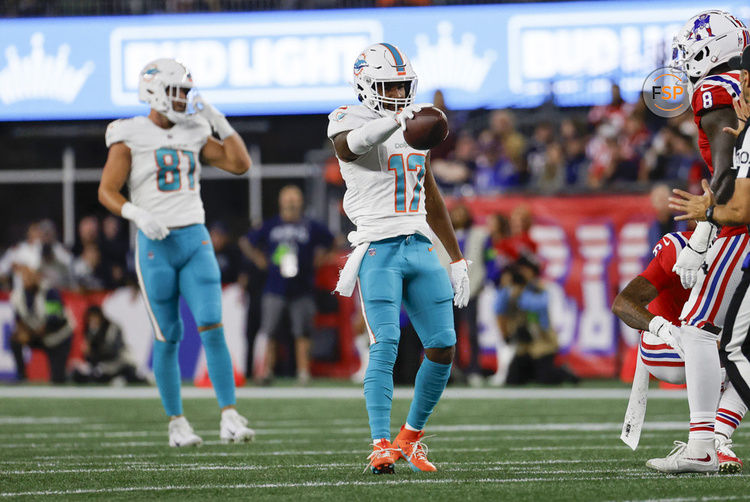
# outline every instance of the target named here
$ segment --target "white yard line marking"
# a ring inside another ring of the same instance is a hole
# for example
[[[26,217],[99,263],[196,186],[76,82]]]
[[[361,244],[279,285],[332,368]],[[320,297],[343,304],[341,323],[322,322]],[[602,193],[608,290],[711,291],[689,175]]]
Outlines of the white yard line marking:
[[[189,485],[181,486],[175,485],[135,487],[116,487],[96,489],[55,490],[41,491],[15,492],[0,492],[0,497],[39,496],[49,496],[128,492],[153,492],[168,491],[246,489],[311,488],[326,487],[372,486],[395,485],[448,484],[457,483],[464,484],[468,482],[483,484],[508,484],[538,482],[548,482],[561,483],[583,481],[604,481],[621,480],[652,479],[654,476],[615,476],[586,476],[566,478],[556,477],[549,478],[537,477],[505,478],[488,478],[472,480],[462,479],[408,479],[392,480],[319,482],[281,483],[247,484],[210,485]],[[664,481],[668,481],[672,478],[664,478]],[[675,480],[680,479],[674,476]]]
[[[83,419],[76,417],[42,417],[20,416],[0,416],[0,425],[40,425],[55,424],[53,425],[62,424],[78,424],[84,421]],[[0,394],[2,388],[0,386]]]
[[[447,388],[443,395],[446,400],[479,399],[535,399],[539,400],[554,399],[606,399],[627,400],[630,392],[630,388],[600,389],[555,389],[533,388],[526,389],[494,388],[475,389],[459,388]],[[146,398],[159,399],[158,390],[153,387],[125,387],[121,388],[101,387],[6,386],[0,388],[0,398],[48,398],[141,399]],[[237,397],[241,399],[352,399],[363,400],[363,393],[360,387],[342,388],[277,387],[265,388],[242,387],[236,390]],[[672,390],[650,389],[648,399],[686,399],[686,392],[682,390]],[[215,395],[212,389],[188,387],[182,389],[183,399],[206,398],[214,399]],[[394,399],[411,399],[413,395],[413,388],[397,388],[394,392]]]

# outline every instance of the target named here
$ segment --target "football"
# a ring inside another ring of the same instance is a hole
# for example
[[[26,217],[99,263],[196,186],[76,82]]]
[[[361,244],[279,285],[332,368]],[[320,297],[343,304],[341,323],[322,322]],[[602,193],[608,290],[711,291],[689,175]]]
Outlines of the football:
[[[413,148],[420,150],[428,150],[434,148],[444,141],[448,134],[448,123],[445,114],[437,108],[433,107],[426,107],[415,113],[413,118],[406,120],[406,129],[404,132],[404,137],[407,143]]]

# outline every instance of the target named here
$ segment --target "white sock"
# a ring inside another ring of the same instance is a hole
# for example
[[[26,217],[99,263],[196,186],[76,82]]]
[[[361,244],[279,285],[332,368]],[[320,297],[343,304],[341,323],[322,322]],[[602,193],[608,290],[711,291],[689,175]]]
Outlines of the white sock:
[[[231,416],[235,416],[239,414],[235,408],[228,408],[224,410],[223,410],[221,414],[222,418],[225,418]]]
[[[405,429],[416,432],[418,432],[421,430],[411,426],[408,422],[406,423],[405,424]]]
[[[724,436],[730,439],[747,411],[747,407],[731,383],[728,380],[725,384],[725,389],[720,400],[716,415],[716,421],[715,432]]]
[[[690,414],[690,428],[688,446],[697,441],[714,440],[715,413],[721,390],[721,369],[715,335],[709,332],[693,326],[684,325],[681,329],[681,335],[683,347],[685,354],[685,368]]]

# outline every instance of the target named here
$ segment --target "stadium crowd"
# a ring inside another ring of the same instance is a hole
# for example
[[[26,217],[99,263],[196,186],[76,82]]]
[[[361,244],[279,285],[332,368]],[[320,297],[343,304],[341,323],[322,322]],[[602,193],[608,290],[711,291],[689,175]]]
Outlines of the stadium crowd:
[[[519,356],[537,353],[549,356],[556,348],[548,320],[530,310],[546,308],[542,285],[539,276],[543,267],[529,234],[531,215],[526,207],[518,207],[510,214],[493,214],[483,222],[474,222],[469,208],[460,202],[464,196],[495,194],[521,190],[540,195],[579,190],[585,192],[644,187],[662,181],[698,187],[705,168],[695,147],[697,130],[689,114],[665,121],[656,118],[640,104],[628,104],[621,98],[618,86],[612,85],[612,103],[582,111],[563,112],[551,106],[546,120],[529,120],[530,115],[502,109],[479,113],[450,110],[439,91],[434,94],[435,105],[447,112],[451,133],[443,144],[432,151],[432,165],[437,182],[451,201],[451,217],[464,253],[473,261],[471,302],[467,310],[455,312],[460,334],[469,338],[467,363],[461,369],[470,383],[482,383],[477,336],[477,297],[485,283],[494,284],[501,291],[496,309],[504,336],[519,347]],[[333,236],[319,223],[316,240],[326,253],[303,250],[308,264],[288,261],[289,250],[303,251],[299,243],[283,243],[282,253],[278,242],[268,242],[269,226],[283,224],[283,218],[269,219],[262,228],[246,228],[245,235],[234,235],[223,221],[214,221],[209,227],[224,283],[239,283],[248,294],[248,376],[252,376],[254,339],[258,333],[280,328],[294,331],[294,340],[308,340],[311,308],[294,307],[292,317],[303,317],[302,328],[296,318],[280,323],[278,319],[263,327],[264,296],[306,298],[305,305],[315,304],[314,276],[321,267],[336,271],[339,257],[347,252],[344,235]],[[11,291],[23,286],[19,263],[35,270],[49,287],[85,292],[136,286],[134,260],[125,223],[116,217],[90,213],[78,220],[76,244],[69,250],[58,240],[56,226],[50,219],[30,223],[24,240],[9,248],[0,259],[0,274],[4,290]],[[675,226],[665,202],[669,192],[665,185],[656,184],[651,197],[658,216],[652,233],[655,239]],[[515,365],[509,380],[519,383],[537,378],[561,381],[575,379],[571,375],[544,367],[536,378],[534,364]],[[328,197],[339,201],[344,188],[335,157],[330,157],[322,168],[329,186]],[[297,343],[297,358],[304,359],[298,377],[305,382],[309,377],[304,360],[311,347]],[[293,292],[287,295],[283,282],[291,275],[306,275]],[[273,373],[269,367],[255,372],[255,378],[268,383]],[[528,348],[529,333],[535,333],[543,348]],[[259,365],[272,364],[275,359],[266,357]],[[291,307],[283,302],[275,310]],[[529,331],[530,319],[537,324]],[[301,197],[300,190],[290,190]]]

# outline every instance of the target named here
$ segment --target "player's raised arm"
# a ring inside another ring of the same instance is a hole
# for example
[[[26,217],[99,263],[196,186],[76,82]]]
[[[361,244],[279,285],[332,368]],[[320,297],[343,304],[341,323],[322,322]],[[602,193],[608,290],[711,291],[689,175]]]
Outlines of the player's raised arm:
[[[222,141],[217,141],[214,137],[209,137],[201,152],[201,159],[203,163],[211,165],[234,174],[244,174],[251,167],[252,162],[243,139],[231,126],[226,118],[220,111],[198,96],[195,101],[198,114],[207,120]]]
[[[414,113],[419,111],[426,105],[418,104],[410,104],[394,116],[387,116],[371,120],[356,129],[341,132],[331,138],[337,157],[346,162],[351,162],[370,151],[375,146],[384,142],[398,129],[406,130],[406,120],[414,117]],[[400,95],[404,95],[404,88],[402,83],[400,87],[386,88],[386,92]]]

